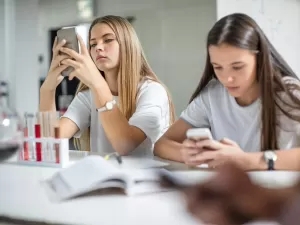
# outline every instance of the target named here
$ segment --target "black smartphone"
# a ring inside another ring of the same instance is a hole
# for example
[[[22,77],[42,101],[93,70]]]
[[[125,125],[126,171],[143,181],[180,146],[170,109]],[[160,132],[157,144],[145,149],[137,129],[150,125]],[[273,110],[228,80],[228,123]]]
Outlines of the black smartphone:
[[[78,53],[79,53],[79,45],[77,36],[76,29],[75,27],[63,27],[57,31],[57,40],[59,44],[64,38],[66,41],[66,45],[65,43],[64,47],[72,49]],[[65,69],[62,73],[62,76],[69,76],[69,74],[73,71],[73,67],[69,66],[69,67]],[[62,54],[64,53],[59,53]]]

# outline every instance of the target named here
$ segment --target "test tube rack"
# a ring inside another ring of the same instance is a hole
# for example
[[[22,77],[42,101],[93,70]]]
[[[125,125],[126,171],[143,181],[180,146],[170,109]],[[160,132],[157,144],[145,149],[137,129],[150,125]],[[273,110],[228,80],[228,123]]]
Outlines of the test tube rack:
[[[54,167],[62,168],[66,167],[69,163],[69,139],[63,138],[41,137],[43,138],[24,137],[24,143],[23,147],[18,156],[18,163],[20,164],[37,166]],[[38,152],[36,146],[40,146],[40,152]],[[24,146],[27,145],[27,147]]]

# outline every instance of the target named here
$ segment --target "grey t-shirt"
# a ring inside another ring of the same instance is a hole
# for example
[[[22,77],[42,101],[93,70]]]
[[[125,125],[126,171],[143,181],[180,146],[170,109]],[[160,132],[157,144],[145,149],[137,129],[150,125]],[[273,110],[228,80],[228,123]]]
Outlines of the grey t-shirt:
[[[180,117],[189,124],[194,127],[203,128],[209,128],[211,131],[214,139],[219,140],[226,137],[236,142],[245,152],[254,152],[261,151],[260,143],[261,129],[261,100],[258,99],[250,105],[245,107],[240,106],[236,101],[234,97],[230,95],[224,86],[217,80],[213,78],[200,94],[188,105],[187,109],[183,111]],[[282,125],[279,129],[279,133],[278,142],[280,149],[288,149],[300,146],[300,124],[287,118],[285,115],[281,114],[279,117]]]
[[[143,143],[132,152],[133,155],[146,156],[153,156],[153,148],[154,144],[158,139],[169,127],[170,114],[168,97],[165,88],[160,84],[154,81],[146,80],[140,84],[140,87],[137,100],[136,111],[129,120],[130,125],[140,128],[145,133],[147,137]],[[114,152],[114,150],[111,144],[107,138],[94,103],[93,96],[89,89],[78,94],[71,103],[63,117],[69,118],[71,120],[78,126],[79,130],[73,137],[79,138],[83,132],[90,126],[90,147],[92,152],[97,152],[102,154],[106,154]],[[118,105],[118,97],[114,97],[117,102]]]

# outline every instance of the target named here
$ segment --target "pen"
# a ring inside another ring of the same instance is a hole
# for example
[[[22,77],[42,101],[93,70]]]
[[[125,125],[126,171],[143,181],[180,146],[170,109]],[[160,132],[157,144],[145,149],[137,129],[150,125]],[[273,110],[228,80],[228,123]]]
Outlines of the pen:
[[[111,156],[115,157],[118,163],[121,164],[122,164],[122,159],[121,155],[118,154],[120,153],[115,152],[110,154],[109,154],[104,157],[105,160],[109,160]]]

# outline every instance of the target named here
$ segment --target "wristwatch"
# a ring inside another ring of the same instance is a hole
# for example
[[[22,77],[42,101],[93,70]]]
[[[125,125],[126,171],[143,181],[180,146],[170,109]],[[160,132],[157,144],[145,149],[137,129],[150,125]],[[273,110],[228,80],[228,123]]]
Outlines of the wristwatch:
[[[275,151],[268,150],[264,152],[264,159],[266,162],[268,166],[268,170],[274,170],[274,166],[275,162],[277,159],[278,158],[275,152]]]
[[[101,112],[108,111],[112,110],[114,106],[116,103],[116,102],[117,101],[114,100],[110,101],[106,102],[106,103],[103,107],[99,108],[96,109],[97,112]]]

